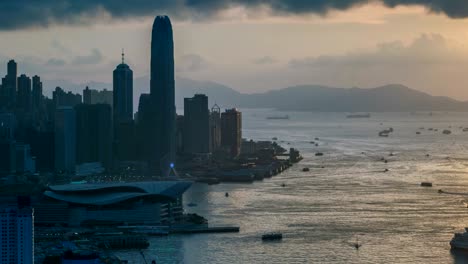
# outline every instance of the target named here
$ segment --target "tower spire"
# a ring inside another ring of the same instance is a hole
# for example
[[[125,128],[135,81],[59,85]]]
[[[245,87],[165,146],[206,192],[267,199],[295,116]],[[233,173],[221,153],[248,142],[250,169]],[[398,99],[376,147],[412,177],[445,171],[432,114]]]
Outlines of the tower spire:
[[[125,53],[124,55],[124,50],[122,47],[122,55],[121,53],[122,57],[122,64],[124,64],[124,57]]]

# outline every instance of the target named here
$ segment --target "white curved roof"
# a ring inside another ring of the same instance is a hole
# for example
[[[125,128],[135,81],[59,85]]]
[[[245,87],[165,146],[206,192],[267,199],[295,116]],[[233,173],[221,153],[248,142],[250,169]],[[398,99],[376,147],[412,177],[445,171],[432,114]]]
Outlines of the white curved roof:
[[[72,203],[90,205],[109,205],[114,204],[135,198],[144,197],[158,197],[162,199],[173,200],[180,196],[191,186],[192,182],[176,181],[156,181],[152,182],[113,183],[87,184],[73,184],[50,186],[48,191],[43,192],[45,196],[61,201]]]

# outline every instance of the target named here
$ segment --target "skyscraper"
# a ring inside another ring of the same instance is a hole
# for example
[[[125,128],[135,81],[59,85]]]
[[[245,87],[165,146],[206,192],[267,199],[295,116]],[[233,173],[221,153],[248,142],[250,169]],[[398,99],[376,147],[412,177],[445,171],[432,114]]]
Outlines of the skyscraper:
[[[240,153],[241,144],[242,136],[241,134],[242,130],[242,123],[241,112],[234,108],[232,109],[228,109],[223,113],[221,115],[221,143],[222,147],[228,151],[232,157],[237,157]]]
[[[17,64],[14,60],[10,60],[7,65],[7,75],[2,80],[1,101],[2,105],[7,107],[8,108],[13,109],[16,105],[17,82]]]
[[[175,137],[176,131],[175,124],[176,118],[175,95],[174,62],[174,55],[173,34],[170,19],[166,16],[157,16],[154,22],[152,31],[151,54],[151,69],[150,94],[153,108],[154,106],[154,118],[152,124],[154,131],[154,138],[150,139],[150,143],[152,148],[152,155],[150,162],[153,172],[163,175],[167,175],[170,170],[170,164],[175,163],[176,142]]]
[[[7,206],[0,209],[0,237],[2,238],[0,241],[0,263],[8,263],[27,264],[34,263],[34,210],[30,205],[30,197],[18,197],[18,206]]]
[[[55,152],[55,167],[56,171],[66,172],[70,173],[75,171],[76,157],[76,117],[74,109],[71,107],[59,107],[55,113],[55,119],[54,126],[55,124],[54,134],[55,138],[54,142]]]
[[[110,105],[106,104],[80,104],[74,107],[76,114],[76,164],[99,162],[107,169],[111,168],[112,156],[112,115]]]
[[[209,124],[210,130],[210,152],[213,152],[217,150],[221,145],[221,110],[220,108],[216,103],[211,109]]]
[[[83,103],[86,104],[91,104],[91,91],[87,85],[86,87],[83,91]]]
[[[23,74],[18,77],[17,84],[18,88],[17,93],[17,105],[18,109],[20,109],[28,113],[31,109],[32,103],[31,79],[27,76]]]
[[[113,73],[113,119],[115,123],[126,122],[133,120],[133,72],[127,64],[125,64],[124,57],[124,53],[122,53],[122,63],[117,66]]]
[[[39,76],[35,75],[32,79],[32,102],[33,110],[36,111],[42,110],[43,98],[43,88],[42,83]]]
[[[192,98],[184,98],[184,135],[183,139],[184,151],[186,153],[192,154],[199,153],[209,153],[209,121],[208,98],[206,95],[201,94],[197,94]]]
[[[113,72],[113,119],[114,141],[114,150],[115,158],[119,160],[131,160],[135,158],[135,146],[137,143],[135,137],[135,126],[133,120],[133,72],[127,64],[125,64],[124,52],[122,50],[122,61]]]

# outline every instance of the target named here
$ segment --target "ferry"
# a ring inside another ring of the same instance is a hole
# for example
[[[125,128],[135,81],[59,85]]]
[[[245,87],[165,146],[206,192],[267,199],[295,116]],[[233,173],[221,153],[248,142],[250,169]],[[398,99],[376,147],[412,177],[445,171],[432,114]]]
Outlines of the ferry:
[[[465,228],[465,232],[463,233],[455,233],[453,238],[451,239],[450,244],[452,250],[461,250],[468,251],[468,229],[466,226]]]

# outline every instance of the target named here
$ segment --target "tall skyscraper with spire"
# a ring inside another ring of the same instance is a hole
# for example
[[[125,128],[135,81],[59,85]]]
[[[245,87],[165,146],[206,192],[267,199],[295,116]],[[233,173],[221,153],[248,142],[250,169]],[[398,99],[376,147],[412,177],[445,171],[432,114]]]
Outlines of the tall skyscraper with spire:
[[[113,106],[114,156],[117,160],[130,160],[134,158],[134,153],[136,141],[134,135],[133,110],[133,72],[127,64],[125,64],[125,55],[122,49],[122,61],[116,68],[113,73]]]
[[[127,64],[125,64],[124,56],[124,52],[122,49],[122,62],[116,68],[113,72],[113,116],[114,122],[120,123],[121,122],[128,122],[133,120],[133,72]]]
[[[154,121],[152,125],[154,133],[154,138],[150,139],[152,152],[152,156],[150,160],[150,166],[154,172],[164,176],[168,174],[175,161],[176,143],[176,128],[175,124],[176,118],[175,95],[174,60],[174,50],[172,26],[169,17],[165,16],[157,16],[154,22],[152,31],[151,54],[151,68],[150,95],[152,103],[154,117]]]

